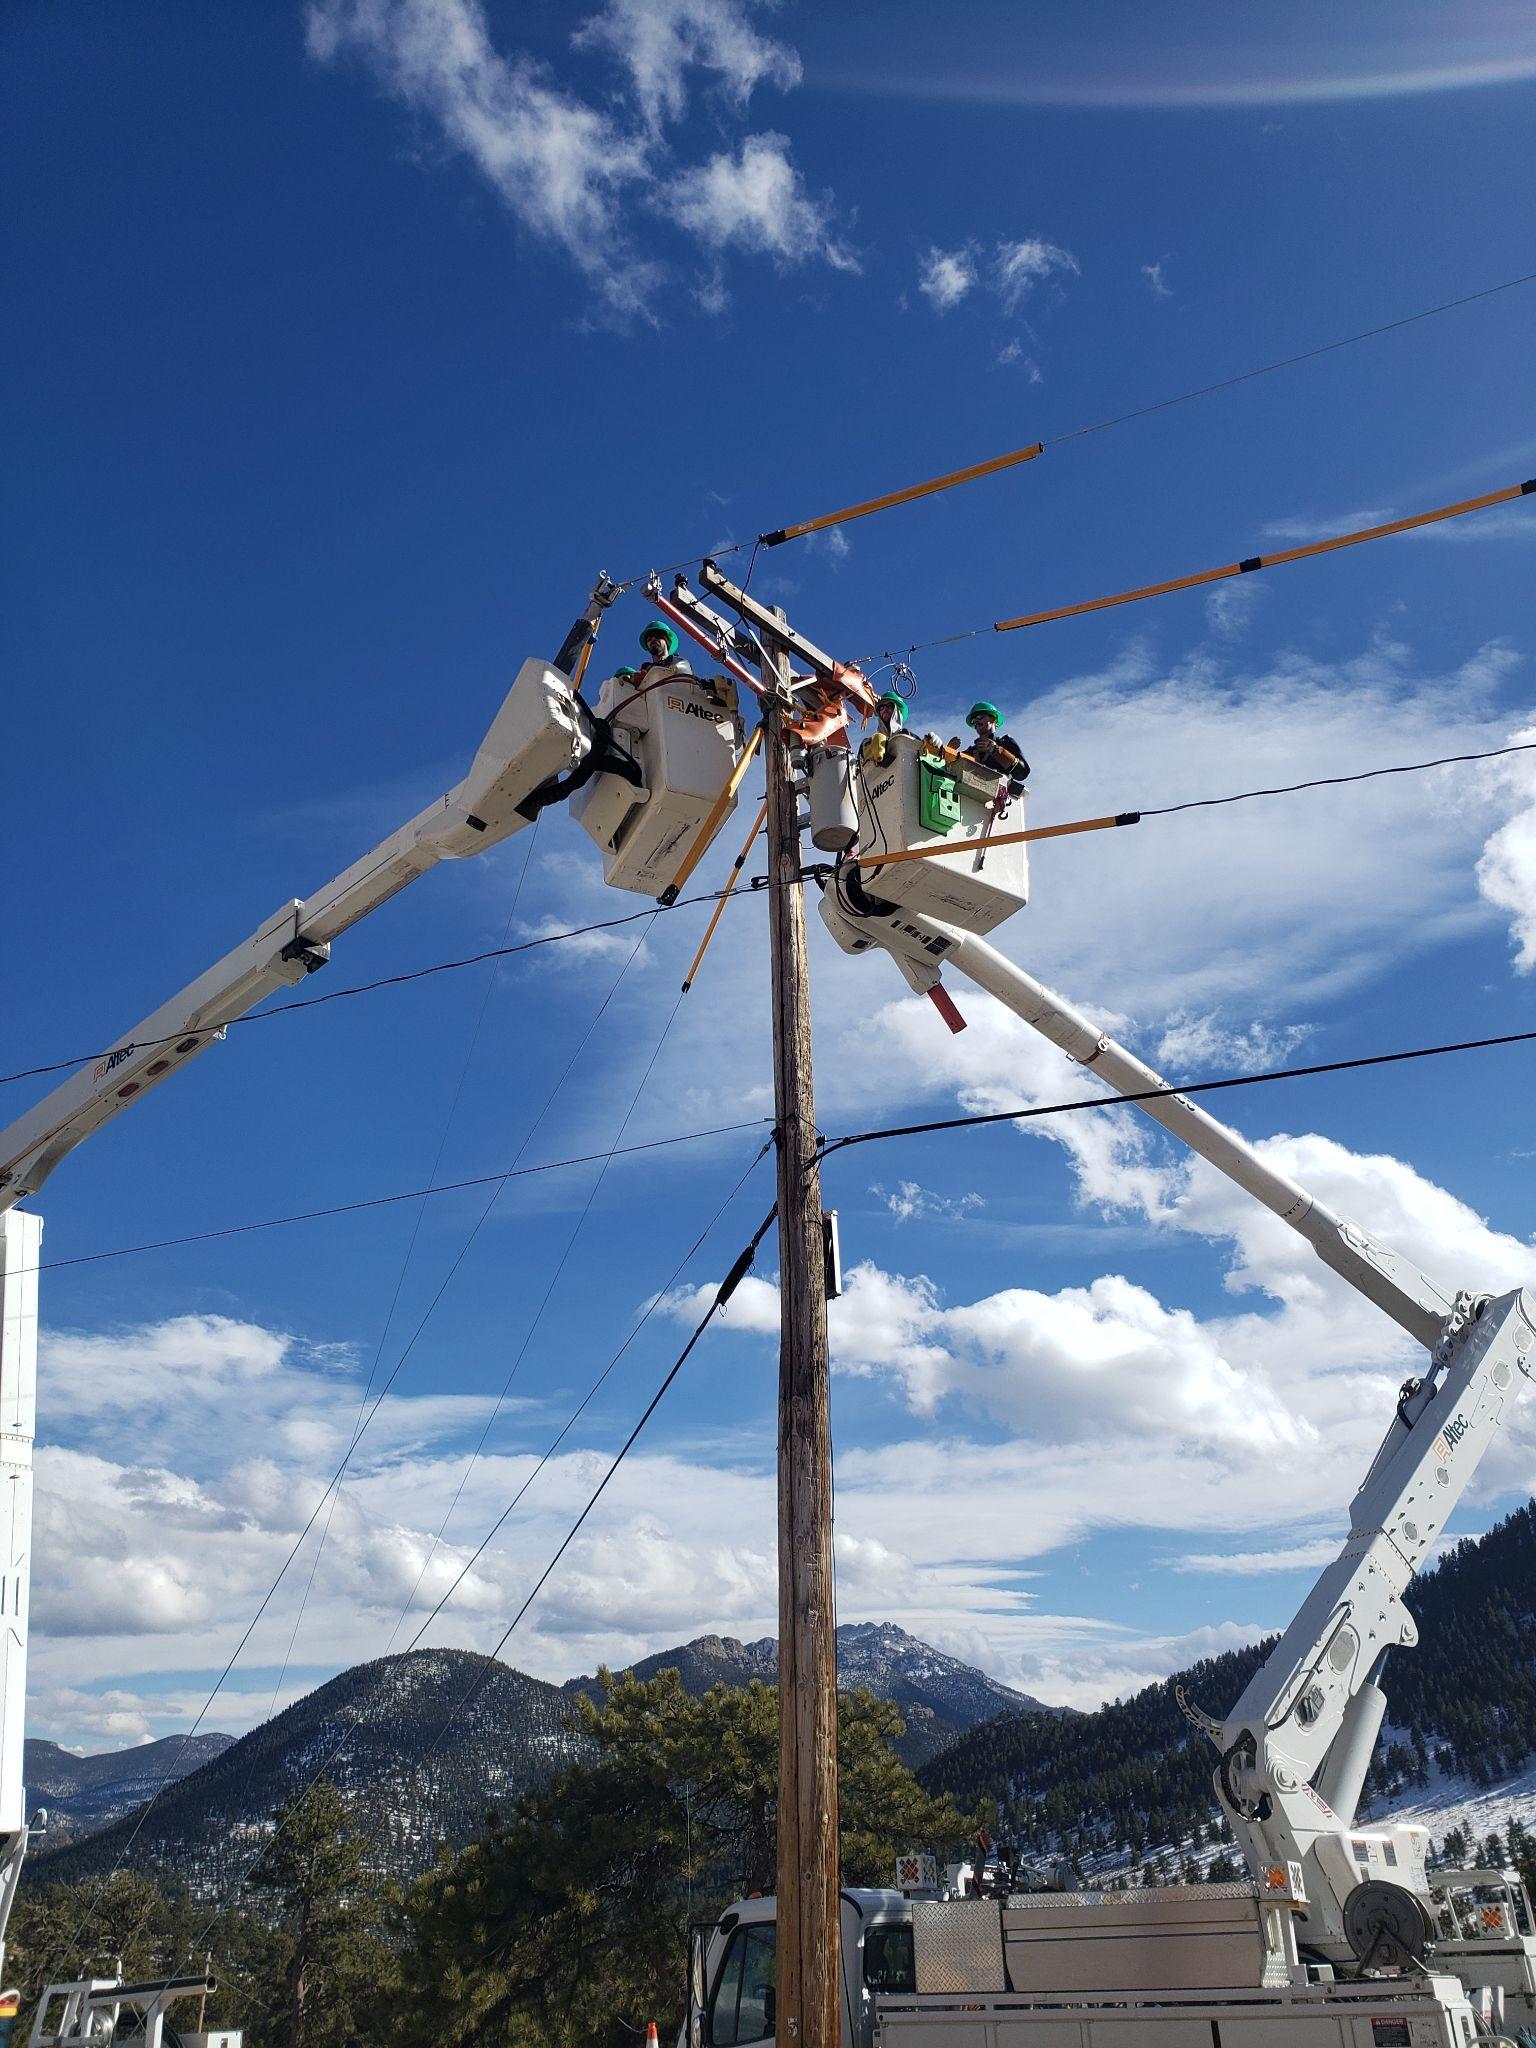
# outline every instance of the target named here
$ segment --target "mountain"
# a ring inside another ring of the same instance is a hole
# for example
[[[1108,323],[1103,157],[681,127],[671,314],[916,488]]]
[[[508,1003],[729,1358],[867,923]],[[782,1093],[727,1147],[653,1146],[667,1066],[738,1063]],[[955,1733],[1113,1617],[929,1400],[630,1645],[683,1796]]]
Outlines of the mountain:
[[[927,1645],[892,1623],[843,1624],[836,1631],[838,1684],[846,1690],[865,1688],[899,1706],[907,1731],[894,1747],[913,1770],[938,1754],[962,1732],[1002,1711],[1058,1715],[1070,1710],[1049,1707],[986,1676],[983,1672]],[[636,1676],[647,1680],[663,1669],[678,1669],[685,1690],[696,1696],[716,1684],[740,1686],[754,1679],[776,1683],[778,1665],[777,1640],[768,1637],[746,1644],[734,1638],[707,1635],[642,1660],[632,1667]],[[598,1694],[596,1678],[569,1680],[567,1690]]]
[[[120,1860],[129,1868],[173,1868],[199,1896],[230,1898],[230,1880],[244,1868],[275,1810],[323,1769],[351,1799],[379,1870],[391,1876],[413,1874],[429,1865],[441,1840],[462,1843],[482,1826],[487,1809],[508,1806],[524,1787],[542,1782],[579,1753],[579,1740],[565,1726],[571,1703],[565,1691],[465,1651],[420,1650],[386,1658],[345,1671],[162,1792],[151,1808],[28,1859],[32,1882],[70,1881],[108,1871]]]
[[[67,1881],[111,1869],[120,1856],[129,1867],[174,1867],[200,1895],[226,1894],[228,1876],[250,1862],[252,1844],[282,1801],[306,1785],[336,1752],[328,1774],[353,1800],[382,1873],[410,1875],[429,1865],[440,1841],[461,1844],[480,1828],[488,1808],[503,1807],[582,1753],[582,1739],[566,1726],[577,1691],[598,1692],[595,1678],[551,1685],[462,1651],[423,1650],[384,1659],[344,1672],[162,1791],[146,1815],[115,1818],[95,1832],[40,1850],[27,1864],[32,1881]],[[889,1624],[861,1624],[838,1630],[839,1674],[844,1686],[865,1686],[898,1704],[909,1728],[899,1747],[912,1763],[924,1760],[981,1716],[1024,1710],[1053,1713]],[[677,1667],[689,1692],[777,1677],[777,1644],[706,1636],[634,1666],[641,1678]],[[472,1703],[438,1733],[466,1694]],[[64,1756],[53,1744],[41,1744],[48,1757]]]
[[[1373,1811],[1456,1814],[1457,1824],[1503,1806],[1521,1816],[1531,1807],[1531,1774],[1521,1770],[1536,1753],[1536,1509],[1533,1502],[1478,1539],[1462,1540],[1411,1586],[1407,1599],[1420,1627],[1420,1645],[1390,1657],[1383,1682],[1390,1713],[1365,1789]],[[1051,1851],[1063,1846],[1090,1857],[1175,1847],[1204,1836],[1216,1809],[1209,1782],[1214,1751],[1187,1723],[1175,1700],[1176,1685],[1215,1716],[1227,1712],[1272,1645],[1265,1643],[1209,1660],[1093,1713],[1062,1719],[1008,1712],[973,1728],[925,1764],[917,1773],[930,1792],[953,1792],[964,1804],[986,1796],[997,1801],[1011,1831],[1025,1847]]]
[[[120,1751],[80,1757],[47,1740],[30,1738],[25,1741],[24,1779],[30,1812],[43,1805],[49,1811],[48,1839],[51,1846],[101,1828],[152,1796],[162,1782],[177,1780],[222,1755],[237,1739],[225,1734],[212,1733],[190,1737],[174,1736]]]

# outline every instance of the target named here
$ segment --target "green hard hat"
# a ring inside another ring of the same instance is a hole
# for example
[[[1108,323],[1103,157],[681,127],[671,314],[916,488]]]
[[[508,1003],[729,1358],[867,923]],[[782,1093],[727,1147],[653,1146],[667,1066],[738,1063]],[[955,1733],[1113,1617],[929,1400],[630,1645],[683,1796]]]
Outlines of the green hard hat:
[[[657,633],[663,635],[667,643],[668,655],[676,655],[679,643],[676,633],[670,624],[660,619],[653,619],[643,630],[639,637],[642,648],[650,637]]]
[[[994,723],[1001,727],[1003,722],[1001,713],[996,705],[986,700],[978,700],[971,708],[966,717],[966,723],[974,729],[978,717],[982,715],[990,716]]]
[[[877,700],[877,706],[889,704],[896,710],[900,724],[904,726],[906,722],[906,702],[899,692],[893,689],[881,693]]]
[[[614,671],[615,679],[633,679],[638,671],[631,665],[622,665]]]

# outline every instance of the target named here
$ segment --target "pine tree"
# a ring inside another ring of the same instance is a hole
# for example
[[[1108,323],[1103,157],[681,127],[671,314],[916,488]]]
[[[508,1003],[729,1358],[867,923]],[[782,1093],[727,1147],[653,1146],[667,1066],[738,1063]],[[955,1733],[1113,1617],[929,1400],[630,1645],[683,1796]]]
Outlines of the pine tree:
[[[278,1809],[272,1836],[251,1873],[252,1886],[269,1897],[278,1922],[291,1943],[284,1980],[287,2048],[330,2048],[353,2037],[373,1996],[383,1961],[367,1927],[378,1901],[365,1865],[365,1844],[353,1825],[345,1798],[323,1777]]]

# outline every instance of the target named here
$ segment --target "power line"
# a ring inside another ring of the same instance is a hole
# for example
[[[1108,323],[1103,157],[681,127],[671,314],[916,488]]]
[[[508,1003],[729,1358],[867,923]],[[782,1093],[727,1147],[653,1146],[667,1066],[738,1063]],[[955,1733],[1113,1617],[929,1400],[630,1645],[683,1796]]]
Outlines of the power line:
[[[1452,755],[1421,762],[1376,768],[1338,776],[1314,778],[1290,785],[1264,787],[1219,797],[1185,800],[1175,804],[1143,809],[1139,815],[1143,818],[1169,815],[1188,810],[1218,807],[1247,801],[1392,776],[1423,772],[1445,766],[1473,763],[1536,750],[1536,742],[1517,742],[1493,749]]]
[[[1271,362],[1059,434],[920,483],[901,488],[832,512],[760,534],[757,544],[770,547],[962,485],[1033,460],[1051,448],[1128,423],[1409,326],[1536,281],[1534,271]]]
[[[503,1175],[490,1177],[495,1183],[476,1219],[359,1425],[321,1496],[282,1563],[183,1740],[179,1756],[204,1721],[329,1499],[341,1486],[355,1452],[377,1416],[429,1322],[467,1256],[511,1175],[510,1169]],[[74,1923],[64,1945],[64,1953],[73,1948],[172,1777],[169,1767],[140,1810],[110,1869]],[[643,932],[608,988],[578,1044],[530,1128],[530,1137],[571,1073],[644,942]]]
[[[724,1307],[752,1265],[757,1249],[778,1212],[774,1203],[721,1282],[712,1301],[630,1433],[493,1648],[486,1656],[481,1673],[450,1710],[426,1751],[433,1754],[459,1713],[469,1705],[482,1687],[491,1668],[560,1561],[686,1363],[714,1316]]]
[[[689,1262],[703,1246],[770,1148],[767,1144],[755,1154],[686,1251],[678,1258],[663,1286],[652,1295],[642,1315],[601,1370],[525,1480],[510,1499],[453,1582],[414,1633],[403,1655],[416,1647],[430,1624],[446,1605],[505,1522],[558,1449],[676,1283]],[[359,1731],[362,1723],[351,1723],[294,1799],[288,1818],[253,1856],[235,1889],[236,1899],[256,1862],[294,1817],[313,1788],[329,1771]],[[771,1210],[746,1249],[737,1258],[705,1321],[727,1300],[749,1268],[756,1249],[777,1210]],[[688,1355],[685,1350],[610,1469],[608,1478],[626,1453]],[[455,1705],[437,1733],[434,1748],[460,1708]],[[217,1915],[217,1910],[193,1944],[194,1949],[202,1944]],[[486,1663],[487,1670],[511,1634],[510,1627]],[[402,1620],[416,1591],[414,1587],[401,1613]],[[401,1625],[397,1619],[391,1641]],[[697,1341],[698,1331],[688,1347]]]
[[[862,658],[864,662],[884,661],[994,633],[1005,633],[1076,617],[1253,573],[1435,524],[1536,494],[1536,477],[1515,485],[1388,522],[1335,535],[1265,555],[1253,555],[1225,564],[1158,582],[992,622]]]
[[[1006,1122],[1020,1122],[1084,1110],[1100,1110],[1122,1105],[1254,1086],[1264,1083],[1340,1073],[1441,1056],[1536,1042],[1535,1029],[1487,1037],[1263,1071],[1258,1073],[1162,1086],[1133,1092],[1079,1098],[1045,1105],[1020,1107],[853,1132],[823,1143],[819,1155],[824,1159],[841,1150],[866,1143]]]
[[[1451,1054],[1536,1042],[1535,1030],[1276,1069],[1259,1073],[1065,1101],[864,1130],[821,1142],[820,1159],[861,1144],[1000,1123],[1026,1121],[1085,1110],[1097,1110],[1169,1098],[1370,1068]],[[485,1660],[480,1673],[448,1713],[428,1747],[428,1755],[437,1749],[455,1719],[475,1698],[489,1672],[691,1354],[716,1312],[723,1307],[750,1269],[757,1249],[777,1213],[775,1204],[721,1282],[714,1299],[604,1475]],[[412,1645],[456,1589],[526,1491],[530,1478],[500,1515],[454,1583],[417,1632]],[[568,1422],[532,1475],[542,1469],[570,1428]],[[608,1374],[614,1359],[575,1413],[579,1414]],[[329,1766],[330,1757],[305,1789],[306,1793]],[[666,1289],[652,1301],[647,1316],[664,1296]]]
[[[429,1547],[409,1597],[414,1599],[494,1427],[528,1349],[570,1259],[604,1183],[610,1160],[604,1160],[593,1182],[511,1364],[495,1402],[456,1487],[442,1521]],[[679,994],[634,1088],[615,1137],[620,1139],[629,1125],[678,1014],[683,997]],[[636,1335],[649,1315],[649,1309],[631,1334]]]
[[[1290,785],[1263,788],[1140,810],[1134,809],[1098,817],[1029,828],[1014,832],[991,835],[987,841],[988,850],[1105,830],[1136,826],[1148,819],[1191,810],[1224,806],[1252,800],[1418,772],[1449,765],[1480,761],[1536,750],[1536,742],[1516,742],[1500,748],[1438,758],[1425,762],[1390,766],[1338,776],[1315,778]],[[850,865],[875,871],[921,859],[963,858],[975,843],[958,842],[843,856]],[[963,750],[945,747],[946,758]]]
[[[505,946],[429,964],[419,968],[330,991],[314,997],[295,999],[230,1021],[234,1024],[249,1024],[402,985],[596,933],[607,931],[667,912],[737,898],[746,893],[760,893],[767,885],[767,877],[756,877],[750,892],[734,891],[729,886],[681,899],[671,905],[650,905],[646,909]],[[1122,815],[1146,818],[1190,809],[1213,808],[1263,797],[1286,795],[1317,788],[1338,786],[1388,776],[1418,773],[1445,766],[1474,763],[1536,750],[1536,743],[1513,743],[1500,747],[1336,775],[1311,778],[1297,783],[1186,801],[1158,807],[1145,806]],[[0,1085],[66,1070],[107,1056],[101,1051],[0,1075]],[[471,1181],[451,1184],[439,1190],[414,1190],[381,1199],[388,1201],[409,1199],[421,1192],[445,1192],[482,1183]],[[364,1202],[274,1221],[309,1220],[311,1216],[340,1213],[346,1208],[371,1206]],[[965,639],[990,629],[977,628],[951,638]],[[584,1158],[554,1164],[579,1164],[603,1155],[588,1155]],[[164,1241],[168,1245],[198,1240],[189,1238]],[[53,1261],[48,1265],[64,1265],[80,1261]],[[265,1228],[265,1223],[238,1228]],[[170,1042],[156,1039],[143,1044]],[[726,1126],[726,1130],[745,1126]]]
[[[49,1271],[194,1244],[353,1213],[427,1197],[435,1197],[648,1152],[762,1127],[772,1120],[765,1117],[660,1138],[447,1183],[438,1183],[368,1198],[216,1228],[212,1230],[40,1262],[36,1267],[19,1269],[19,1273]]]
[[[223,1029],[264,1022],[272,1018],[419,981],[440,974],[458,971],[618,928],[662,913],[718,901],[725,891],[706,891],[668,905],[648,904],[645,909],[454,958],[371,980],[276,1004],[229,1020]],[[0,1075],[0,1085],[60,1072],[106,1057],[109,1051],[134,1051],[179,1041],[187,1034],[182,1030],[164,1037],[142,1040]]]

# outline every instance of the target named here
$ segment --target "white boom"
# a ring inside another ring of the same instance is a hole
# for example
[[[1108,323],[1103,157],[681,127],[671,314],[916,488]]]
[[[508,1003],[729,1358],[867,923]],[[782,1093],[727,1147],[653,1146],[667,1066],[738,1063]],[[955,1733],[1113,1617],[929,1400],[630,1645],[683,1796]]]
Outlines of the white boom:
[[[478,854],[524,828],[535,812],[529,798],[582,767],[600,738],[597,725],[560,668],[534,658],[524,664],[463,779],[312,897],[288,903],[237,948],[152,1013],[90,1067],[66,1080],[0,1134],[0,1483],[0,1822],[0,1973],[3,1977],[4,1935],[27,1844],[23,1765],[37,1352],[37,1281],[42,1222],[14,1205],[36,1190],[71,1149],[224,1035],[227,1026],[277,990],[296,985],[329,960],[331,942],[440,861]],[[568,650],[590,626],[605,599],[597,592],[587,618],[574,629]]]
[[[1354,1831],[1355,1812],[1386,1704],[1377,1682],[1386,1652],[1418,1640],[1403,1595],[1532,1370],[1536,1304],[1523,1290],[1492,1300],[1468,1292],[1451,1295],[1353,1221],[1336,1214],[1185,1096],[1172,1093],[1136,1106],[1295,1228],[1330,1267],[1428,1348],[1430,1368],[1405,1386],[1389,1429],[1352,1506],[1349,1537],[1225,1722],[1191,1711],[1221,1752],[1216,1788],[1259,1887],[1298,1864],[1304,1876],[1303,1941],[1329,1960],[1359,1959],[1359,1922],[1346,1926],[1348,1900],[1364,1884],[1399,1887],[1416,1901],[1422,1942],[1432,1935],[1423,1828]],[[1123,1095],[1165,1089],[1163,1078],[982,939],[927,916],[849,891],[841,874],[821,900],[822,919],[844,951],[887,950],[916,991],[932,991],[950,964]]]
[[[525,662],[463,780],[307,900],[291,900],[229,954],[144,1019],[90,1067],[75,1073],[0,1134],[0,1211],[37,1190],[65,1154],[141,1095],[224,1036],[225,1028],[274,992],[296,985],[328,961],[331,942],[440,861],[478,854],[522,829],[531,819],[519,810],[537,787],[582,764],[591,746],[591,722],[564,673],[538,659]]]

